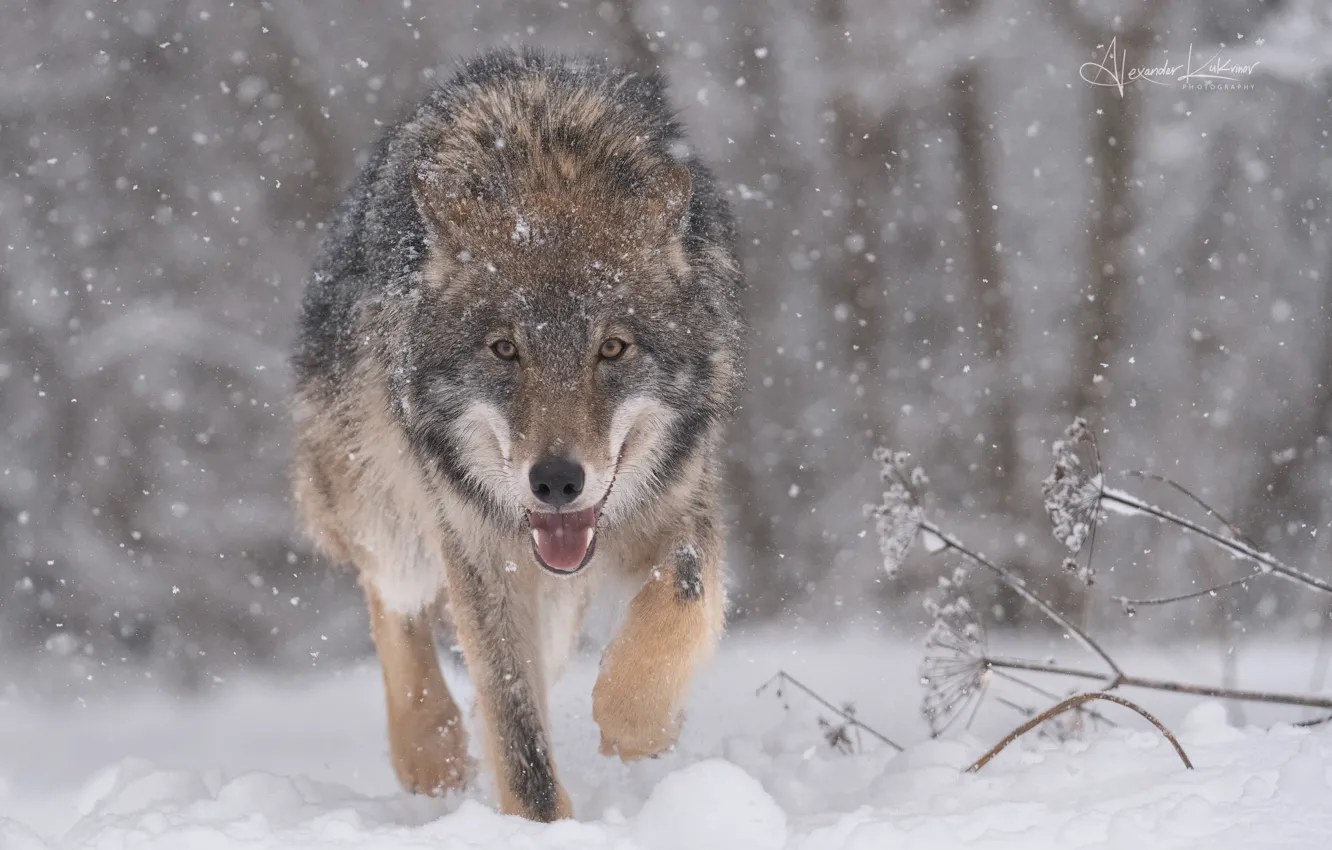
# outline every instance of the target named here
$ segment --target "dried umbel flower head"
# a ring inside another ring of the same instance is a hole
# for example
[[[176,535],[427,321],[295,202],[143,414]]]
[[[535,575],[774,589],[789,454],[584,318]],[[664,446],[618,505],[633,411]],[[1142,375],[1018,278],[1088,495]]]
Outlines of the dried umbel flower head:
[[[1072,552],[1076,553],[1080,551],[1100,516],[1100,500],[1103,482],[1099,469],[1088,470],[1088,465],[1095,467],[1094,453],[1090,464],[1084,462],[1079,451],[1094,445],[1085,420],[1078,418],[1065,430],[1065,439],[1054,442],[1053,451],[1055,461],[1053,471],[1042,483],[1044,505],[1052,523],[1054,536]]]
[[[974,704],[978,704],[987,684],[987,667],[986,662],[987,640],[983,625],[968,599],[958,592],[966,571],[957,569],[951,578],[940,578],[945,595],[941,601],[926,599],[925,606],[933,621],[926,638],[925,654],[920,673],[925,692],[922,702],[922,713],[934,736],[942,734]]]
[[[1095,571],[1092,566],[1092,562],[1090,557],[1086,558],[1084,563],[1079,563],[1074,557],[1067,557],[1062,561],[1062,566],[1065,573],[1075,576],[1086,585],[1090,586],[1095,583]]]
[[[928,479],[920,467],[909,468],[909,454],[880,448],[874,452],[874,459],[881,464],[880,476],[886,485],[880,504],[867,506],[867,513],[875,517],[875,527],[885,571],[891,577],[896,575],[920,531],[924,516],[920,495],[928,485]]]

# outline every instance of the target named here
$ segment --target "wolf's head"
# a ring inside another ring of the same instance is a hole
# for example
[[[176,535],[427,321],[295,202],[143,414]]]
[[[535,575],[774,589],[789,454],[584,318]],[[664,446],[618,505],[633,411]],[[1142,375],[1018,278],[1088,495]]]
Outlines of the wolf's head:
[[[486,191],[434,171],[418,174],[413,191],[430,233],[429,254],[402,367],[410,377],[398,402],[419,447],[461,493],[514,533],[531,534],[536,561],[553,572],[574,573],[591,560],[599,528],[613,528],[641,511],[678,479],[732,408],[740,379],[739,326],[734,262],[728,248],[690,235],[691,203],[696,202],[690,166],[668,162],[628,192],[559,174],[520,191]]]

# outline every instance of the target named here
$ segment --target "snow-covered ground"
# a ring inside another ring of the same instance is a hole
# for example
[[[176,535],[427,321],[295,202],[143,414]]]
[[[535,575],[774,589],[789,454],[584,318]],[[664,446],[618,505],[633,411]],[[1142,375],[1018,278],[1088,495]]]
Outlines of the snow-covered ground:
[[[1030,735],[974,776],[961,771],[1020,718],[996,704],[986,705],[971,730],[931,742],[918,716],[917,645],[864,632],[832,637],[772,631],[731,637],[695,692],[686,729],[677,749],[663,758],[627,766],[600,756],[589,704],[596,659],[575,663],[552,697],[556,756],[579,820],[546,826],[496,814],[486,782],[458,797],[430,801],[398,792],[387,761],[380,678],[375,666],[288,679],[228,682],[203,699],[181,700],[150,693],[92,696],[60,709],[16,699],[0,704],[0,849],[63,848],[435,848],[800,848],[804,850],[973,847],[1300,848],[1332,847],[1332,728],[1233,727],[1223,706],[1135,692],[1135,696],[1173,726],[1198,769],[1186,772],[1169,746],[1140,719],[1111,705],[1105,712],[1120,724],[1065,743]],[[909,746],[901,755],[866,740],[863,753],[845,756],[828,748],[817,725],[818,707],[792,691],[783,699],[754,691],[780,667],[837,701],[855,700],[861,719]],[[1309,654],[1274,647],[1247,652],[1241,663],[1242,684],[1299,690],[1307,686]],[[1214,651],[1126,652],[1142,673],[1216,676]],[[1253,723],[1303,716],[1291,710],[1248,710]],[[459,699],[471,699],[461,673],[450,671]]]

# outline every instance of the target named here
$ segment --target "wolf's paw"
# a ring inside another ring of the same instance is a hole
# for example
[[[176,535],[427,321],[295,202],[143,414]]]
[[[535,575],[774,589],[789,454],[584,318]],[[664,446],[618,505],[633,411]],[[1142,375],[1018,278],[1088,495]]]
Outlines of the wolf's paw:
[[[415,713],[390,719],[390,747],[395,771],[402,786],[409,792],[436,796],[465,786],[472,772],[461,715],[456,713],[451,715],[429,717]]]
[[[593,715],[601,731],[601,754],[608,756],[617,756],[623,761],[632,761],[657,756],[671,748],[678,738],[682,723],[682,712],[673,708],[668,701],[643,692],[632,692],[628,689],[613,687],[604,676],[595,684],[593,696]]]

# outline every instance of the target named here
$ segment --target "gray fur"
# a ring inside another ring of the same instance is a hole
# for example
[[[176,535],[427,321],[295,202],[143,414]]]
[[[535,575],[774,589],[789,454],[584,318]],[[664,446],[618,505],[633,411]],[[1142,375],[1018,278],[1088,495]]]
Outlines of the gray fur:
[[[295,364],[299,390],[323,397],[360,389],[341,382],[361,357],[378,356],[391,381],[395,415],[425,464],[436,464],[452,483],[500,521],[519,519],[471,484],[446,427],[467,402],[484,397],[503,410],[514,401],[514,387],[480,343],[488,330],[504,322],[552,328],[538,355],[553,381],[566,381],[597,317],[628,317],[655,356],[633,374],[617,376],[605,389],[613,403],[635,390],[646,391],[682,414],[661,472],[661,485],[668,484],[699,439],[730,414],[742,382],[740,276],[734,254],[734,229],[729,210],[706,167],[693,155],[686,160],[694,187],[682,241],[691,273],[669,291],[642,292],[572,268],[559,281],[530,281],[568,287],[559,297],[535,299],[503,279],[477,283],[485,271],[482,262],[462,270],[463,279],[448,291],[429,289],[422,281],[431,233],[411,188],[421,170],[433,170],[441,147],[476,153],[483,161],[462,166],[476,191],[499,196],[514,188],[503,181],[528,153],[511,144],[496,149],[497,128],[482,124],[457,142],[450,119],[464,105],[522,78],[547,80],[553,99],[569,99],[590,91],[616,105],[604,122],[573,132],[538,114],[529,117],[537,134],[554,148],[592,152],[588,170],[600,170],[610,190],[630,198],[645,187],[654,169],[674,164],[684,133],[666,106],[662,78],[619,71],[600,64],[500,51],[467,64],[451,81],[433,91],[410,118],[392,129],[380,141],[331,223],[304,298]],[[638,137],[646,141],[636,156],[604,156],[612,141]],[[734,352],[723,374],[713,367],[715,352]],[[554,257],[549,269],[567,258]]]
[[[647,653],[664,652],[661,670],[690,671],[720,634],[723,605],[717,471],[721,432],[742,384],[741,278],[729,211],[708,170],[684,147],[682,131],[665,103],[662,79],[534,53],[494,52],[464,66],[381,139],[332,221],[306,290],[295,357],[298,440],[295,485],[304,520],[326,555],[357,565],[386,639],[398,669],[433,679],[405,625],[447,592],[472,677],[482,698],[507,807],[533,818],[551,820],[569,805],[558,785],[544,724],[543,656],[555,641],[539,635],[545,582],[580,579],[544,577],[534,564],[527,524],[533,506],[525,472],[544,456],[573,456],[588,470],[588,491],[569,512],[597,511],[588,562],[638,575],[670,573],[673,589],[664,604],[646,584],[638,614],[676,624],[678,646],[621,645],[616,663],[622,671],[600,697],[603,747],[633,758],[670,744],[662,730],[677,728],[684,673],[654,683]],[[440,774],[408,758],[398,766],[405,785]],[[411,754],[411,724],[390,712],[391,738]],[[602,356],[607,340],[626,343],[623,356]],[[659,689],[652,702],[632,699],[636,686]],[[519,352],[512,359],[496,354],[497,339]]]

